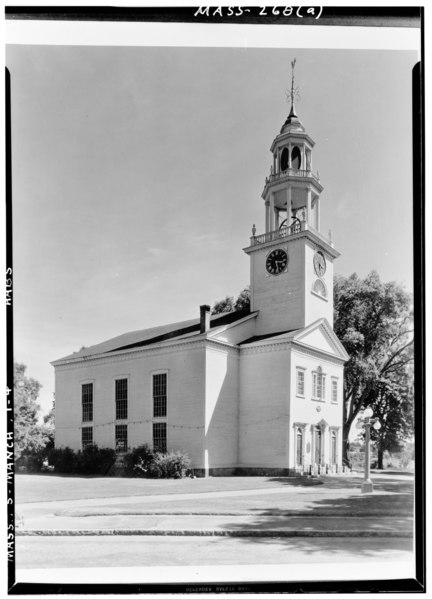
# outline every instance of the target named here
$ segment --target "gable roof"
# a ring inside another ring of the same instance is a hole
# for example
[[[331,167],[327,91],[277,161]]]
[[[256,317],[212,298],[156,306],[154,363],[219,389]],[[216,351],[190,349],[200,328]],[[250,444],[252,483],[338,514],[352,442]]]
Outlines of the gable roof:
[[[126,333],[97,344],[82,349],[52,362],[51,365],[57,365],[64,361],[77,360],[118,351],[142,347],[172,339],[188,338],[200,335],[200,318],[189,320]],[[210,319],[210,329],[215,329],[235,322],[242,319],[251,313],[244,310],[232,312],[212,315]]]
[[[322,318],[302,329],[296,332],[293,336],[293,342],[294,342],[300,345],[316,347],[317,349],[325,352],[334,354],[334,356],[346,361],[350,358],[344,347],[334,332],[327,319]],[[317,343],[317,334],[320,335],[324,343],[324,345],[320,347]],[[307,342],[309,337],[309,341],[313,340],[311,344]]]

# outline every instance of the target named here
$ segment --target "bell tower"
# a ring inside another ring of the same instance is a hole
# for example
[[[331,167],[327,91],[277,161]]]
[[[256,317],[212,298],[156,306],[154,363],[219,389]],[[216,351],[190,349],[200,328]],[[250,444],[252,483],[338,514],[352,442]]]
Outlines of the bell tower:
[[[330,232],[328,238],[320,232],[320,205],[323,188],[319,176],[312,171],[312,156],[315,143],[305,130],[296,113],[295,100],[297,93],[294,76],[295,60],[291,62],[292,72],[290,97],[292,109],[270,148],[273,157],[269,175],[266,179],[262,196],[265,212],[264,233],[257,235],[255,225],[253,226],[250,246],[243,249],[251,258],[251,311],[258,311],[256,335],[263,335],[302,328],[323,317],[333,326],[333,262],[340,254],[334,248]]]

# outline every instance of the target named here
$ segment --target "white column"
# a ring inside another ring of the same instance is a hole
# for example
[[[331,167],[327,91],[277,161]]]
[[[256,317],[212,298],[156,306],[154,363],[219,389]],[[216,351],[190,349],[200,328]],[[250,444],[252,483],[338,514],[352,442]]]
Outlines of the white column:
[[[292,150],[291,143],[289,143],[288,146],[288,168],[290,169],[292,168],[291,155]]]
[[[276,174],[277,159],[276,154],[275,152],[273,155],[273,172]]]
[[[265,203],[265,232],[268,233],[270,229],[269,228],[270,225],[269,220],[269,214],[270,208],[269,203],[267,200]]]
[[[316,225],[317,231],[320,231],[320,198],[316,198]]]
[[[291,187],[289,184],[286,190],[287,202],[287,226],[290,226],[291,222]]]
[[[310,226],[311,222],[311,191],[310,187],[307,191],[307,214],[306,221]]]
[[[270,194],[270,201],[269,220],[269,231],[273,231],[274,229],[274,220],[275,216],[274,211],[274,194],[272,191]]]

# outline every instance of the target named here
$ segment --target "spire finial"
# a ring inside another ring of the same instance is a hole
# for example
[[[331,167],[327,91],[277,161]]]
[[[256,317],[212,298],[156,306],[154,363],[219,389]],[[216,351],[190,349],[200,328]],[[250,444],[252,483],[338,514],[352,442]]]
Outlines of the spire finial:
[[[296,58],[295,57],[293,61],[291,61],[292,73],[291,92],[291,105],[290,116],[294,116],[295,114],[294,101],[294,71],[296,62]]]
[[[295,112],[295,99],[299,97],[299,95],[298,88],[294,86],[295,78],[294,73],[296,61],[296,57],[291,63],[292,72],[291,83],[291,90],[289,94],[291,101],[291,107],[289,115],[289,117],[293,116],[297,116]]]

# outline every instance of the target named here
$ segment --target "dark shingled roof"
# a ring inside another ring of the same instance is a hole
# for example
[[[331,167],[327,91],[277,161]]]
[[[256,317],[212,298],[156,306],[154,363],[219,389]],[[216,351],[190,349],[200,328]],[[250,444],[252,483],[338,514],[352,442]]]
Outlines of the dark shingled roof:
[[[103,342],[80,350],[53,362],[55,364],[62,361],[89,357],[112,352],[142,347],[168,340],[194,336],[200,334],[200,318],[174,323],[137,331],[126,333]],[[212,315],[210,321],[210,328],[212,329],[232,323],[247,316],[250,312],[246,310]]]
[[[254,336],[243,341],[238,345],[242,345],[249,344],[255,342],[272,338],[275,338],[285,334],[293,332],[300,329],[292,329],[294,330],[289,330],[285,331],[275,332],[268,334],[256,336]]]

